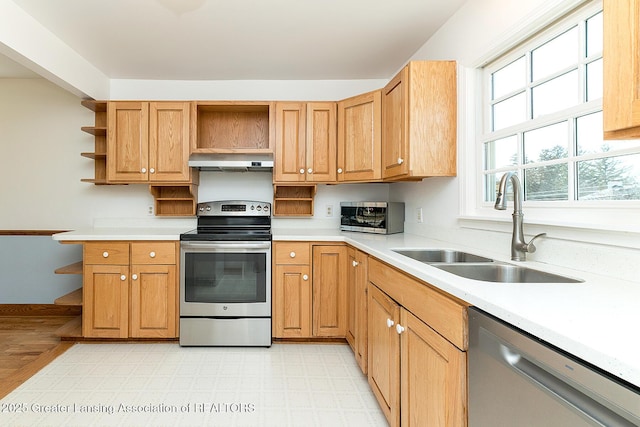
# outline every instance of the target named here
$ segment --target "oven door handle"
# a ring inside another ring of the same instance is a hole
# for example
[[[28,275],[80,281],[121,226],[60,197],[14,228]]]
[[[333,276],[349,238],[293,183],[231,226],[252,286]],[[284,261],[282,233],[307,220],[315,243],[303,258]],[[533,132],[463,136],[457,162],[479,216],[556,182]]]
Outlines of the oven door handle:
[[[188,249],[192,248],[221,249],[270,249],[271,245],[271,242],[235,242],[231,243],[211,242],[185,242],[181,242],[181,247]]]

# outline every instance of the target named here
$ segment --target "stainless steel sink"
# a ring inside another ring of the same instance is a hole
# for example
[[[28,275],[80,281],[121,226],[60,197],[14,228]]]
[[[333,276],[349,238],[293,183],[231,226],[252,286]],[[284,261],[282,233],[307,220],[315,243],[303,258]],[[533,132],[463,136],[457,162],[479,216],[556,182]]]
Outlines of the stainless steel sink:
[[[579,283],[584,281],[582,280],[540,271],[524,267],[507,264],[439,264],[433,266],[459,276],[475,280],[489,282],[516,283]]]
[[[427,264],[438,263],[482,263],[493,262],[493,260],[491,259],[460,251],[445,249],[397,249],[399,250],[391,250],[397,253]]]

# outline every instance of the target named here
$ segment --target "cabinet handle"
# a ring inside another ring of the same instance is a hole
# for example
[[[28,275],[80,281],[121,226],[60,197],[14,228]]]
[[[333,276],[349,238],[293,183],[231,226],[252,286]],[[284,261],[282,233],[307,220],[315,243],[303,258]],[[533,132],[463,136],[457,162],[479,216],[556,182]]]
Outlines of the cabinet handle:
[[[149,253],[149,255],[151,258],[155,258],[156,257],[156,253],[153,251]]]
[[[307,281],[309,277],[308,278],[308,274],[307,276],[306,274],[302,276],[303,280],[306,281]]]
[[[304,168],[301,168],[299,172],[301,173],[299,174],[304,174],[305,172]]]
[[[142,168],[141,171],[141,173],[146,173],[147,172],[146,168]]]
[[[342,168],[338,168],[337,171],[340,175],[343,171],[343,169]]]
[[[290,256],[291,258],[295,258],[296,254],[293,250],[291,253],[290,251]]]
[[[388,318],[386,322],[388,327],[391,328],[395,323],[394,321]]]
[[[310,174],[313,172],[312,168],[310,168],[306,171]]]
[[[154,168],[150,168],[149,171],[149,173],[153,174],[154,172],[155,174],[155,169]]]
[[[405,330],[405,328],[399,324],[396,325],[396,330],[398,334],[400,334],[404,332]]]
[[[131,280],[137,280],[138,277],[137,274],[133,274],[131,278],[133,279]]]
[[[121,281],[125,281],[126,279],[126,275],[122,274],[120,278],[121,278]]]
[[[358,262],[354,260],[353,262],[352,260],[352,265],[353,267],[357,267],[359,264]]]
[[[109,255],[110,254],[106,251],[104,251],[102,255],[103,255],[104,258],[107,258]]]
[[[399,165],[403,163],[404,161],[403,159],[399,157],[397,160],[397,164]]]

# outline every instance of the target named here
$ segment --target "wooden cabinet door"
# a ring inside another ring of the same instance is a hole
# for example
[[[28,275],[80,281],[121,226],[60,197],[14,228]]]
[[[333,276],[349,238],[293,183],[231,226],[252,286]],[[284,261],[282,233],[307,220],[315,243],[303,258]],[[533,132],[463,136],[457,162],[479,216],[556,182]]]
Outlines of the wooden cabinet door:
[[[355,272],[355,329],[356,333],[355,338],[355,353],[356,361],[365,375],[368,369],[367,348],[367,330],[368,284],[368,255],[360,251],[356,251],[355,258],[356,263]]]
[[[382,178],[391,178],[408,174],[410,161],[409,157],[408,122],[407,112],[408,92],[408,67],[404,67],[385,87],[382,92],[382,126],[383,130],[382,141]]]
[[[128,338],[128,323],[129,267],[124,265],[95,264],[97,265],[85,265],[83,272],[83,311],[82,316],[83,336],[93,338]]]
[[[381,91],[379,90],[352,97],[338,103],[337,173],[337,180],[341,182],[376,181],[381,179]]]
[[[312,297],[311,288],[312,284],[308,265],[276,265],[273,274],[273,333],[276,338],[306,338],[311,337]]]
[[[336,116],[336,102],[324,102],[320,103],[306,103],[306,182],[336,182],[336,147],[337,143]]]
[[[148,181],[148,150],[149,102],[118,102],[108,102],[107,158],[107,181],[112,182],[137,182]]]
[[[176,265],[133,265],[131,271],[130,336],[138,338],[171,338],[176,337],[176,302],[178,297],[177,292]]]
[[[347,318],[347,284],[345,279],[347,275],[346,268],[346,245],[313,245],[313,330],[314,336],[323,337],[345,337]]]
[[[356,268],[357,264],[356,257],[356,249],[349,247],[347,250],[347,288],[346,292],[347,298],[347,318],[346,339],[357,358],[356,341],[357,332],[356,327]]]
[[[150,102],[149,107],[149,152],[148,173],[149,181],[178,182],[190,182],[190,170],[188,165],[189,149],[189,118],[190,102]]]
[[[401,423],[402,427],[441,426],[467,426],[466,353],[460,350],[408,311],[402,309],[400,323],[404,330],[401,334]]]
[[[400,307],[390,298],[370,282],[368,289],[369,296],[368,303],[368,381],[377,400],[391,427],[398,426],[400,421],[400,337],[395,329],[400,317]]]
[[[306,180],[306,112],[304,103],[294,103],[278,102],[275,107],[276,113],[276,118],[274,166],[273,177],[274,182],[300,182]]]
[[[623,139],[640,137],[640,0],[605,0],[603,4],[604,34],[603,59],[604,63],[603,68],[603,127],[605,139]]]

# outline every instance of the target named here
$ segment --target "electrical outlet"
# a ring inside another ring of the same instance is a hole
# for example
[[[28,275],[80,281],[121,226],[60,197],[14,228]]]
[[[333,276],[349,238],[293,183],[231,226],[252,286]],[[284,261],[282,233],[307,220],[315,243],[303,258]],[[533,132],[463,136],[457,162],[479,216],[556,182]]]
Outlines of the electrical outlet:
[[[148,206],[147,215],[152,216],[154,215],[154,207],[151,205]]]
[[[332,217],[333,215],[333,205],[326,205],[326,216],[328,217]]]
[[[418,207],[417,209],[416,207],[416,219],[417,223],[423,223],[423,211],[422,207]]]

